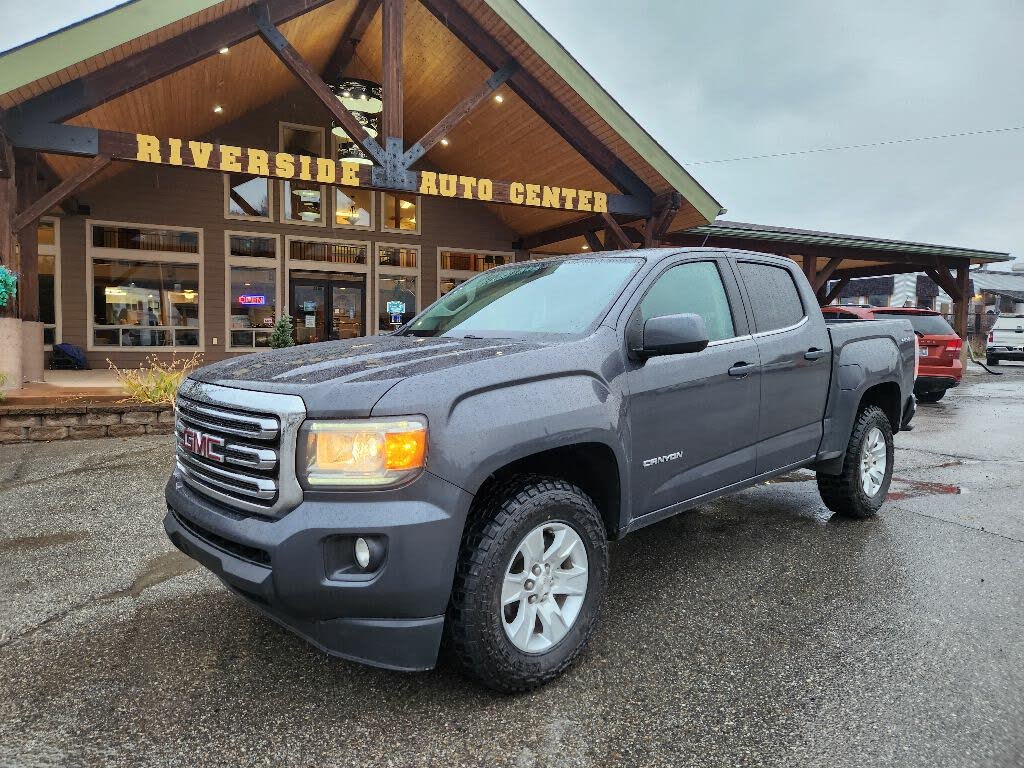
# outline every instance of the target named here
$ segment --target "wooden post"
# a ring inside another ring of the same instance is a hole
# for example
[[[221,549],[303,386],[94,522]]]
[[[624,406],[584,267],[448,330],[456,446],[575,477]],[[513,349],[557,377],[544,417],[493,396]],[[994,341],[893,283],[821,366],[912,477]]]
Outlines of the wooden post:
[[[969,308],[972,298],[969,275],[969,261],[958,266],[956,272],[956,279],[958,291],[960,295],[959,300],[954,302],[955,320],[955,329],[963,341],[961,353],[961,362],[966,370],[969,355],[968,346],[969,342],[968,329]]]
[[[404,151],[403,132],[403,30],[404,0],[383,0],[383,51],[382,55],[383,119],[382,131],[386,149],[388,139],[397,139],[400,143],[400,151]]]
[[[15,165],[13,149],[4,134],[0,133],[0,263],[13,272],[20,272],[20,267],[13,224],[17,200],[17,194],[15,176]],[[0,316],[16,317],[16,307],[9,305],[0,309]]]
[[[18,303],[19,315],[22,320],[33,322],[39,320],[38,232],[38,216],[24,222],[21,216],[16,216],[14,224],[15,233],[18,239],[20,258],[20,272],[18,290]],[[26,210],[39,195],[41,187],[38,178],[38,168],[35,156],[18,158],[17,167],[17,192],[19,212]]]
[[[591,251],[596,252],[602,251],[604,247],[596,232],[594,231],[584,231],[584,237]]]

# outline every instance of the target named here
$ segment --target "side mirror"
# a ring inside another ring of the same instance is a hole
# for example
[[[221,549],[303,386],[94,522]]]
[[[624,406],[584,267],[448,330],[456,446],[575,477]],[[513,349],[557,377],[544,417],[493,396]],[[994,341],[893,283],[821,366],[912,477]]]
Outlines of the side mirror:
[[[707,331],[703,319],[697,314],[685,313],[687,314],[664,315],[650,318],[644,323],[640,348],[634,351],[642,358],[657,356],[692,353],[701,351],[706,348],[709,342]]]

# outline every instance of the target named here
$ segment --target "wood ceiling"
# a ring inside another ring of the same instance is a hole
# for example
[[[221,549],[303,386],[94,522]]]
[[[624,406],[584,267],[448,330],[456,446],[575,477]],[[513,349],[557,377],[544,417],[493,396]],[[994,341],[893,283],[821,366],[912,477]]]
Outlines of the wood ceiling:
[[[227,54],[210,57],[102,105],[68,121],[78,125],[148,133],[161,136],[199,137],[301,87],[261,40],[255,37],[231,48]],[[490,97],[450,133],[448,146],[438,145],[422,160],[422,166],[465,175],[612,191],[614,187],[515,93],[507,87],[500,88],[501,103]],[[406,0],[404,48],[404,128],[407,147],[420,138],[455,104],[485,81],[492,72],[418,0]],[[462,5],[479,18],[483,29],[509,48],[518,60],[549,86],[553,95],[577,114],[582,122],[657,193],[669,190],[669,184],[480,0],[462,0]],[[336,0],[280,26],[282,31],[314,69],[321,71],[340,41],[358,0]],[[228,1],[5,96],[0,103],[9,105],[115,61],[141,48],[249,4],[249,0]],[[579,214],[503,205],[488,205],[508,226],[523,235],[579,218]],[[381,11],[376,12],[346,73],[381,80]],[[47,158],[58,175],[65,177],[89,161],[52,155]],[[670,230],[706,223],[703,217],[685,202]],[[97,183],[125,166],[117,165],[92,181]],[[214,105],[223,106],[223,112],[214,114]]]

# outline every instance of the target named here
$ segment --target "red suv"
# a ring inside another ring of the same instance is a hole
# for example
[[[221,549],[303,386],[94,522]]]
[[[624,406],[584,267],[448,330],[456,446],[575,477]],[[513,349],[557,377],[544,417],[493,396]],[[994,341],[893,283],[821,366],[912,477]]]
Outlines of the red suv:
[[[932,403],[941,400],[947,389],[958,386],[961,380],[963,370],[960,358],[963,342],[941,314],[932,310],[912,308],[852,306],[826,306],[822,310],[825,320],[882,319],[892,319],[901,316],[910,321],[918,337],[919,367],[914,390],[915,395],[921,402]]]

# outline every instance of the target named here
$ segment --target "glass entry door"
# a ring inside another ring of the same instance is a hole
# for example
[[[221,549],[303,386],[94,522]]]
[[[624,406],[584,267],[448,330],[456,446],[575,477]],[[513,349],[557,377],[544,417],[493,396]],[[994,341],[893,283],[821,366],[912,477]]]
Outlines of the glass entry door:
[[[330,340],[353,338],[365,335],[365,277],[351,274],[317,274],[292,272],[290,276],[290,300],[289,305],[293,320],[295,339],[297,344],[311,343]]]

